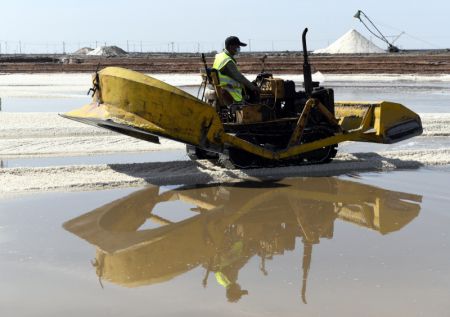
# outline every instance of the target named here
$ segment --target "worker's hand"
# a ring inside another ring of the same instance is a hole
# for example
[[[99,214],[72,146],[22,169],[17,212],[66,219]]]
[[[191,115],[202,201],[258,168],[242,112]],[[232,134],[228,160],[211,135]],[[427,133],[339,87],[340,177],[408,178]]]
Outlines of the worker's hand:
[[[261,93],[261,91],[260,87],[259,87],[256,85],[252,85],[252,92],[258,95],[262,94]]]
[[[251,91],[249,100],[251,101],[249,102],[255,103],[259,102],[260,98],[261,90],[258,86],[253,84],[251,87]]]

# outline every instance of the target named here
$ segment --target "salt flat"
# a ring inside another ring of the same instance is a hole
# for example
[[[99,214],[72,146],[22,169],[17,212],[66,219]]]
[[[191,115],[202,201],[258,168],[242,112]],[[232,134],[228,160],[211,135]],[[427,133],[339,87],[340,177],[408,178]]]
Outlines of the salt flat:
[[[180,161],[172,159],[170,150],[183,150],[186,145],[161,138],[161,144],[154,144],[62,118],[55,112],[11,112],[0,112],[0,158],[5,160],[60,157],[58,166],[40,167],[36,166],[7,168],[0,169],[0,183],[9,185],[0,187],[0,194],[9,195],[15,193],[58,190],[58,191],[73,190],[101,189],[117,187],[138,186],[151,183],[162,185],[230,182],[255,179],[259,180],[293,176],[334,175],[351,172],[384,171],[409,168],[415,169],[425,166],[441,166],[449,163],[450,142],[446,139],[450,134],[450,112],[420,113],[424,129],[423,135],[394,145],[380,145],[356,143],[341,144],[337,158],[333,163],[324,165],[257,169],[242,171],[236,170],[230,171],[203,161],[191,162],[186,157]],[[377,88],[373,92],[376,98],[371,94],[371,87],[391,86],[390,94],[396,100],[417,95],[421,102],[418,109],[432,111],[436,92],[427,93],[427,89],[446,86],[450,77],[444,75],[432,76],[400,75],[349,75],[341,76],[316,73],[315,80],[337,83],[346,87],[349,96],[353,95],[351,87],[366,82],[365,86],[356,90],[358,96],[368,100],[379,100],[383,88]],[[63,96],[68,100],[78,100],[90,85],[91,76],[86,74],[16,74],[0,76],[0,93],[9,96],[18,102],[24,97],[41,98],[51,104],[53,98]],[[107,154],[122,155],[155,152],[163,154],[165,162],[137,163],[103,164],[99,158],[98,163],[78,164],[64,164],[64,157],[103,155]],[[200,78],[197,74],[175,75],[159,75],[154,76],[171,84],[188,87],[199,83]],[[445,92],[442,93],[439,109],[445,109]],[[285,76],[300,83],[301,76]],[[194,87],[187,90],[192,93],[196,91]],[[57,104],[65,99],[57,99]],[[367,91],[361,97],[361,91]]]
[[[7,167],[0,168],[0,262],[3,272],[0,279],[4,292],[1,307],[9,316],[59,315],[63,312],[101,316],[139,314],[150,310],[157,315],[171,314],[175,305],[182,315],[217,315],[218,309],[228,315],[246,315],[251,311],[260,317],[274,311],[278,315],[358,315],[363,311],[385,316],[420,316],[425,310],[436,316],[447,316],[449,280],[448,233],[449,219],[450,124],[449,95],[446,82],[391,81],[386,77],[377,81],[343,81],[338,83],[336,93],[349,99],[378,100],[389,92],[389,99],[402,103],[420,113],[424,128],[424,135],[391,145],[349,142],[340,145],[336,159],[331,164],[238,170],[228,170],[202,160],[194,162],[184,156],[184,144],[161,139],[161,145],[144,142],[59,117],[57,113],[85,103],[85,87],[81,84],[71,92],[71,81],[56,89],[55,83],[35,88],[43,97],[17,95],[5,100],[6,112],[0,112],[0,163]],[[227,303],[226,291],[215,280],[220,259],[232,256],[236,280],[249,293],[237,303]],[[110,245],[120,241],[121,252],[104,253],[93,237],[103,237]],[[63,223],[74,222],[80,237],[63,229]],[[239,256],[233,251],[242,241],[244,252]],[[43,102],[26,104],[29,97]],[[32,83],[17,88],[26,92]],[[57,100],[53,94],[61,94],[65,97]],[[92,215],[101,215],[89,224]]]

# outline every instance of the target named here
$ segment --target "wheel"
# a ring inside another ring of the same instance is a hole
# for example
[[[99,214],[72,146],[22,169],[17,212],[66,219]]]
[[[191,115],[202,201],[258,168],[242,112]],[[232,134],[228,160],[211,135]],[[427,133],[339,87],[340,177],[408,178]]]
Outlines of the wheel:
[[[338,144],[334,144],[329,146],[328,146],[304,153],[299,156],[297,160],[299,160],[303,163],[311,164],[328,163],[336,156]],[[303,139],[302,138],[302,143],[307,143],[323,139],[334,135],[334,132],[330,128],[326,127],[318,126],[309,131],[305,135]]]
[[[243,150],[239,148],[231,147],[224,154],[220,155],[219,159],[219,163],[223,166],[227,168],[238,168],[245,169],[253,167],[257,167],[260,160],[260,157],[256,155]],[[236,136],[256,145],[257,143],[256,138],[251,135],[243,133],[242,134],[238,133]]]
[[[232,166],[235,168],[247,169],[252,167],[256,167],[257,165],[257,159],[258,157],[253,154],[237,148],[231,148],[228,150],[228,160],[230,164],[231,162],[231,166],[226,161],[227,158],[222,158],[221,164],[224,165],[229,165],[225,167],[230,167]]]

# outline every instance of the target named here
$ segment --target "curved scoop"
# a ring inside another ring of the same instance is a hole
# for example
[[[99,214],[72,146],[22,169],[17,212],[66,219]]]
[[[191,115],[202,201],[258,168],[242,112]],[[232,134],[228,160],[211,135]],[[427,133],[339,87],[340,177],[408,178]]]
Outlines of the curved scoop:
[[[92,103],[67,113],[61,116],[71,119],[109,129],[114,131],[154,142],[158,142],[157,136],[162,136],[173,140],[194,145],[214,142],[215,136],[220,134],[223,130],[222,123],[214,108],[191,95],[177,88],[149,76],[127,69],[116,67],[107,67],[94,76],[94,86],[96,90]]]

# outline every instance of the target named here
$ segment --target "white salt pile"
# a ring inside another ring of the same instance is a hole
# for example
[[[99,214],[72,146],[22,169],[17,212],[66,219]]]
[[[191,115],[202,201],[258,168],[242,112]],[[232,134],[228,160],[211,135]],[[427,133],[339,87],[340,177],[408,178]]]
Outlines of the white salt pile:
[[[113,46],[101,46],[103,47],[98,47],[92,51],[88,53],[87,54],[87,55],[96,56],[122,56],[127,55],[127,52],[120,48],[121,47]]]
[[[357,30],[351,29],[341,37],[333,43],[326,48],[316,50],[312,53],[317,54],[350,54],[373,53],[385,53],[385,51],[374,44],[358,32]]]
[[[85,47],[81,48],[74,52],[73,54],[78,55],[86,55],[92,51],[93,51],[93,49],[89,47]]]

